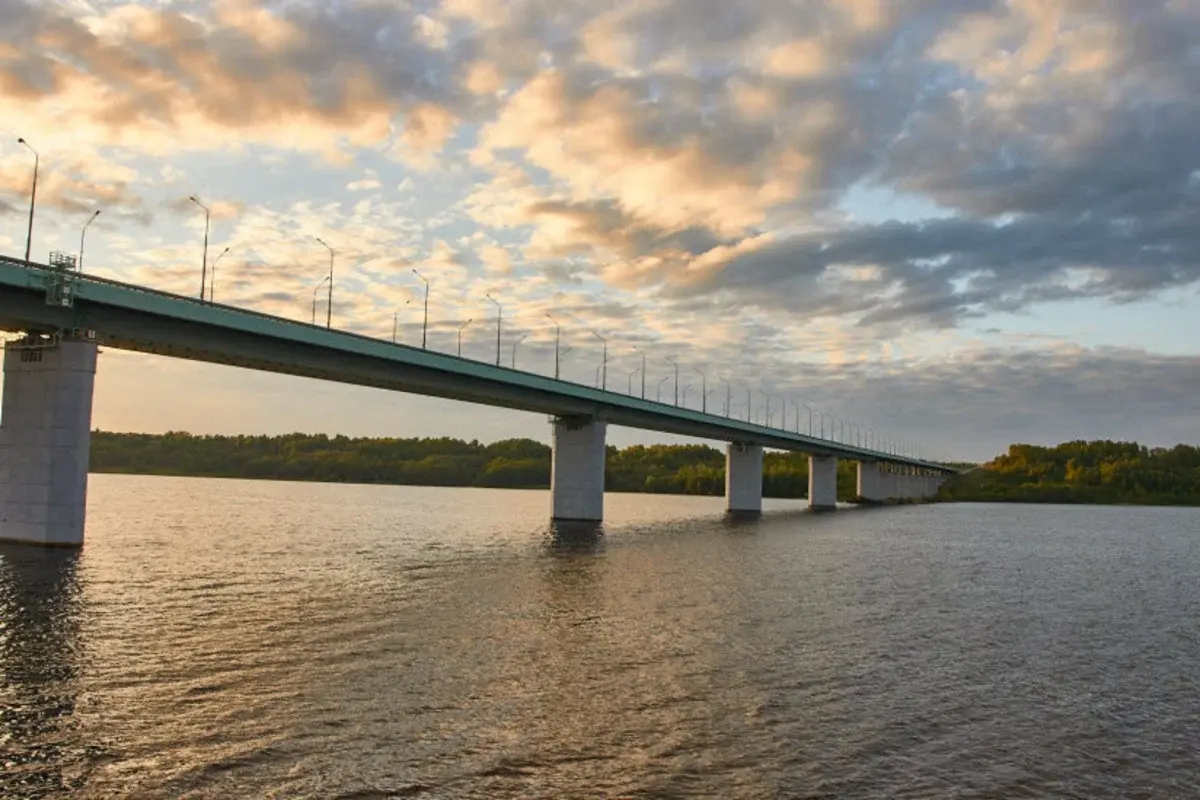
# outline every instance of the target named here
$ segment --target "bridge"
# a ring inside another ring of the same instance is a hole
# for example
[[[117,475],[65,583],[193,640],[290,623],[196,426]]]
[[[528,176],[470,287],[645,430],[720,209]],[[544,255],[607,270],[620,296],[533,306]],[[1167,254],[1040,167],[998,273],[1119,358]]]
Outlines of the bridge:
[[[599,521],[603,515],[606,426],[610,424],[726,442],[726,506],[733,513],[761,512],[763,448],[809,454],[809,506],[816,511],[836,509],[836,471],[839,458],[858,462],[858,500],[869,503],[930,497],[953,470],[937,463],[619,393],[523,371],[82,274],[62,264],[44,265],[0,257],[0,330],[24,335],[5,345],[2,409],[0,416],[0,540],[78,547],[83,543],[93,386],[99,346],[236,366],[547,414],[552,418],[551,506],[553,519]]]

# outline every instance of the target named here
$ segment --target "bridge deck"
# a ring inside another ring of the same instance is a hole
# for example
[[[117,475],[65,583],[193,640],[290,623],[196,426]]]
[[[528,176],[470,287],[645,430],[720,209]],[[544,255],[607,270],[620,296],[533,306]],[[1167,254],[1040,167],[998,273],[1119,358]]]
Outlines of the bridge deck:
[[[45,285],[51,273],[43,267],[0,256],[0,329],[11,331],[74,329],[94,331],[97,343],[109,347],[439,397],[560,416],[577,416],[629,427],[856,460],[876,461],[950,472],[944,465],[877,451],[599,389],[520,370],[502,367],[238,308],[85,275],[73,279],[74,306],[48,305]]]

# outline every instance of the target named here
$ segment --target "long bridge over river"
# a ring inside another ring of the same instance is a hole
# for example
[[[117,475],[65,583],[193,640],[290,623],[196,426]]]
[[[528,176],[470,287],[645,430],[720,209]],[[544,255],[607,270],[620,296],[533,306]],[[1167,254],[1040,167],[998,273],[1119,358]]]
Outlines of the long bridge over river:
[[[730,513],[761,512],[763,448],[796,451],[809,454],[809,506],[817,511],[836,508],[836,461],[847,458],[858,463],[858,497],[868,503],[929,497],[953,470],[937,463],[634,396],[197,299],[90,276],[71,270],[0,257],[0,329],[24,335],[5,346],[2,410],[0,417],[0,540],[75,547],[83,543],[93,387],[99,346],[236,366],[547,414],[552,417],[552,515],[553,519],[599,521],[603,515],[606,426],[611,424],[727,442],[726,497]]]

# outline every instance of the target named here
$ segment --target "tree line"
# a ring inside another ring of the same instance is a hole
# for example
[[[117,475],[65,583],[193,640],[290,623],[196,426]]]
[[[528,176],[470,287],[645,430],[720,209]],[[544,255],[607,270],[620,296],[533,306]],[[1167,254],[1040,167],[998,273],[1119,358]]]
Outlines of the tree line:
[[[1099,440],[1095,441],[1071,441],[1050,448],[1016,443],[1004,454],[974,471],[957,476],[942,487],[939,497],[944,500],[1079,503],[1200,505],[1200,448],[1180,444],[1171,448],[1150,448],[1136,443]]]
[[[530,439],[510,439],[487,444],[450,438],[358,438],[296,433],[278,436],[202,436],[186,433],[144,434],[95,431],[92,435],[90,468],[91,472],[355,483],[506,488],[549,488],[552,450],[546,444]],[[725,454],[705,445],[638,445],[620,449],[611,446],[606,449],[606,490],[613,491],[720,496],[724,493]],[[763,484],[765,497],[798,498],[807,496],[808,462],[804,454],[771,452],[764,455]],[[856,493],[856,475],[854,462],[840,462],[838,475],[839,499],[851,500]]]

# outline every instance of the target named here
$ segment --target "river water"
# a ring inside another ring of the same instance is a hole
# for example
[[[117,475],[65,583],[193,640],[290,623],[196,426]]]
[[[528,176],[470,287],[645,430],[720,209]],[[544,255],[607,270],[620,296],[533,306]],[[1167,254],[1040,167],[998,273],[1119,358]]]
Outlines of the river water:
[[[781,797],[839,798],[1200,797],[1200,510],[948,505],[808,514],[798,502],[771,502],[759,521],[726,521],[720,499],[609,495],[603,530],[550,528],[544,492],[349,486],[93,475],[87,545],[80,554],[0,547],[0,797],[356,798]]]

